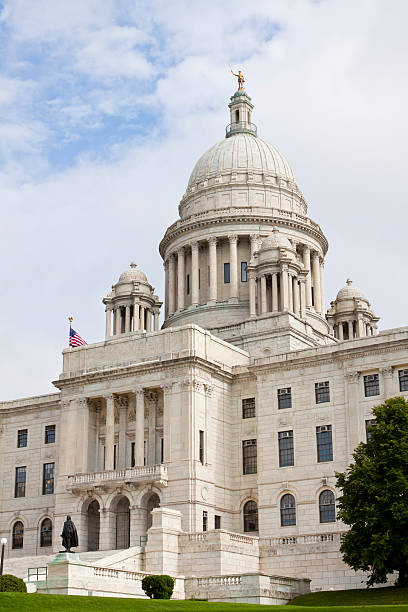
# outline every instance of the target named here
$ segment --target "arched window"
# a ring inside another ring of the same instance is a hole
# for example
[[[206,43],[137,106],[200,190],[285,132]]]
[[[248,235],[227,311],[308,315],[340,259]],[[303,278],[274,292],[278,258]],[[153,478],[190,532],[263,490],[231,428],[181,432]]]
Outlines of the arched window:
[[[244,532],[258,532],[258,509],[257,505],[255,501],[250,500],[245,504],[243,509],[244,525]]]
[[[13,526],[12,533],[12,549],[22,549],[23,547],[24,531],[24,527],[22,522],[21,521],[17,521]]]
[[[335,513],[335,500],[334,493],[329,490],[324,490],[319,497],[319,509],[320,523],[324,523],[333,522],[336,520]]]
[[[294,495],[286,494],[281,498],[280,505],[281,526],[287,526],[296,525],[296,507]]]
[[[48,547],[52,546],[52,522],[49,518],[45,518],[41,523],[40,532],[40,547]]]

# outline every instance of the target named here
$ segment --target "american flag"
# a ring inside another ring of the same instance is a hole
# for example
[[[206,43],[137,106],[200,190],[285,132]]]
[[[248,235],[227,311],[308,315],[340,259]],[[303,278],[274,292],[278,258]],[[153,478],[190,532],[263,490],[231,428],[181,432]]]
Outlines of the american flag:
[[[87,343],[70,325],[69,340],[69,346],[72,347],[77,347],[83,345],[87,345]]]

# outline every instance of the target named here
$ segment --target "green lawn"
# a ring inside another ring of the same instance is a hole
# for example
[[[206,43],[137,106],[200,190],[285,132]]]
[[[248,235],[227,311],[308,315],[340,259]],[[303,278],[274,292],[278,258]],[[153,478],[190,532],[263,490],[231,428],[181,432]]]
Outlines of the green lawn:
[[[6,593],[0,593],[0,612],[86,612],[90,611],[111,612],[160,612],[164,611],[177,612],[225,612],[229,610],[237,611],[272,612],[302,612],[350,612],[408,612],[408,589],[377,589],[375,590],[363,590],[316,593],[298,598],[295,605],[279,606],[270,606],[260,605],[211,603],[200,601],[175,601],[108,598],[36,594]],[[401,605],[392,605],[399,602]]]

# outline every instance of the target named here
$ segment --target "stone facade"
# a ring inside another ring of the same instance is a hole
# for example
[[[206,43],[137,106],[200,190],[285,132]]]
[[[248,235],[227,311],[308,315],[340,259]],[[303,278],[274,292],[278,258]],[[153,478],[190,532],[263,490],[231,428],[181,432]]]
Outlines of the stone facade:
[[[63,350],[63,371],[55,383],[57,394],[0,403],[0,536],[8,538],[6,565],[58,552],[63,519],[69,513],[78,527],[80,556],[107,551],[97,567],[78,559],[59,559],[49,570],[55,573],[89,577],[87,592],[115,592],[129,594],[143,572],[164,572],[184,577],[178,594],[224,600],[226,590],[234,601],[260,601],[265,592],[269,602],[287,601],[287,593],[304,592],[309,578],[313,589],[360,587],[362,576],[344,566],[339,551],[340,537],[345,528],[336,518],[335,472],[345,470],[358,443],[366,440],[374,406],[388,397],[408,394],[408,328],[377,332],[378,319],[363,294],[348,281],[325,316],[324,259],[328,246],[321,228],[307,217],[307,205],[288,162],[278,151],[257,137],[250,98],[243,90],[232,96],[227,138],[204,154],[194,169],[180,205],[180,219],[168,229],[160,245],[165,267],[165,321],[160,331],[157,324],[161,303],[144,274],[132,263],[105,298],[106,325],[104,342]],[[67,577],[66,592],[77,592]]]

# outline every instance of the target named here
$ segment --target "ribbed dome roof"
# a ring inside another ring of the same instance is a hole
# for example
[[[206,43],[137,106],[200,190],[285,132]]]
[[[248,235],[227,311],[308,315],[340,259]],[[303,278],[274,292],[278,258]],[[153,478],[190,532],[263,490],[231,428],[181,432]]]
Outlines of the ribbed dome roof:
[[[356,298],[361,299],[367,301],[361,290],[357,287],[353,285],[351,280],[347,278],[347,285],[339,291],[337,295],[336,300],[343,300]]]
[[[120,275],[118,283],[128,283],[134,281],[143,281],[147,282],[147,278],[145,274],[141,271],[137,269],[137,264],[133,262],[130,265],[130,269],[126,270]]]
[[[269,236],[262,241],[261,249],[263,250],[277,248],[291,248],[291,244],[287,238],[281,234],[276,227],[273,231],[272,235]]]
[[[259,138],[247,133],[238,133],[221,141],[209,149],[197,162],[190,176],[188,187],[200,181],[226,173],[244,171],[257,171],[278,176],[290,181],[296,183],[294,173],[285,157],[274,147]]]

